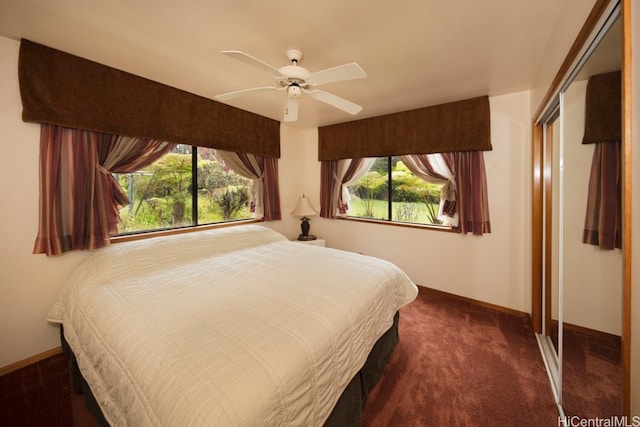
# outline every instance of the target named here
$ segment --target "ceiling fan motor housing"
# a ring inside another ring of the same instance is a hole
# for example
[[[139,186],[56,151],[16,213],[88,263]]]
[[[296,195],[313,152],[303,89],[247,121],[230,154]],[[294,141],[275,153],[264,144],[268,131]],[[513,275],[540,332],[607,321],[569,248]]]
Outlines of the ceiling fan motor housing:
[[[301,86],[306,85],[306,80],[310,77],[310,72],[306,69],[300,66],[294,65],[288,65],[280,68],[278,71],[284,76],[283,81],[285,86],[293,83],[297,83]]]

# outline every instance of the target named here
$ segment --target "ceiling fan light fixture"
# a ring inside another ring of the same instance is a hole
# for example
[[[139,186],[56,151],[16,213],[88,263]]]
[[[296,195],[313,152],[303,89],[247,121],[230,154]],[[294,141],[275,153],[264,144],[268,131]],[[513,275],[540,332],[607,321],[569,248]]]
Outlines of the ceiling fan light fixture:
[[[288,87],[288,97],[291,98],[298,98],[301,96],[302,92],[301,88],[296,84],[292,84],[292,85]]]

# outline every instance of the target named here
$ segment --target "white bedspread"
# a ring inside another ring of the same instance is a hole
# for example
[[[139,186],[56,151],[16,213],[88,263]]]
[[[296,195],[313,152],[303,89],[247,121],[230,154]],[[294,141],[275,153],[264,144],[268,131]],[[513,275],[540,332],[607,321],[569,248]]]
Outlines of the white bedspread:
[[[64,324],[65,336],[105,416],[112,426],[320,426],[326,420],[344,388],[364,363],[375,341],[390,327],[396,310],[415,299],[417,288],[402,271],[391,263],[362,255],[288,241],[285,237],[264,226],[247,225],[112,245],[89,256],[70,277],[48,314],[48,321]]]

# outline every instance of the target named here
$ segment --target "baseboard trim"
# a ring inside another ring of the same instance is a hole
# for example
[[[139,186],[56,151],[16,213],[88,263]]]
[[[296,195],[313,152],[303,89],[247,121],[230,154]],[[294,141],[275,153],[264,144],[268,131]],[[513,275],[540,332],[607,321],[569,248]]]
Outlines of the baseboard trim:
[[[17,362],[11,364],[4,367],[0,367],[0,376],[4,375],[23,368],[54,356],[62,353],[62,346],[57,347],[38,354]]]
[[[528,313],[506,307],[462,296],[431,288],[419,285],[420,291],[425,291],[430,293],[437,294],[460,301],[480,306],[496,311],[520,317],[526,319],[531,320],[531,315]]]
[[[571,331],[577,333],[594,337],[601,339],[610,340],[616,340],[620,341],[622,337],[619,335],[607,332],[597,330],[586,327],[565,322],[563,324],[564,330]],[[557,330],[559,324],[557,320],[553,319],[551,321],[551,325],[553,329]]]

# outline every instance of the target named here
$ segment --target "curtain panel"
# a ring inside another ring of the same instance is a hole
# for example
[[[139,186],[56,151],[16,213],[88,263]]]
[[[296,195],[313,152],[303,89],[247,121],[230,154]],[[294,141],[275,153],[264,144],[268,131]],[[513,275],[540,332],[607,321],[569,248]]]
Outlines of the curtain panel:
[[[347,159],[321,162],[320,216],[326,218],[334,218],[345,215],[348,209],[349,195],[345,187],[358,179],[369,170],[375,159]]]
[[[33,253],[56,255],[72,250],[101,248],[110,244],[110,237],[118,234],[119,208],[130,202],[111,173],[133,172],[153,162],[171,150],[175,144],[154,140],[144,140],[43,124],[41,128],[40,153],[40,178],[39,225]]]
[[[485,151],[492,150],[490,131],[490,108],[488,95],[476,98],[359,120],[318,128],[319,148],[319,161],[369,157],[380,157],[415,154],[424,154],[469,151]]]
[[[259,218],[264,218],[265,221],[280,220],[281,216],[279,193],[278,168],[278,159],[273,157],[267,157],[241,153],[236,153],[220,150],[216,150],[216,154],[235,172],[240,175],[253,181],[253,186],[251,200],[251,210],[254,217]]]
[[[342,179],[338,177],[338,167],[339,160],[321,161],[320,205],[320,212],[318,216],[331,219],[336,217],[336,211],[338,204],[338,197],[340,184]]]
[[[621,218],[622,214],[621,191],[622,170],[621,159],[622,119],[621,106],[622,102],[621,87],[621,73],[618,71],[591,76],[587,84],[585,106],[585,127],[583,144],[594,143],[594,151],[588,185],[588,194],[582,243],[594,245],[604,250],[613,250],[621,247]]]
[[[351,198],[348,191],[347,186],[354,184],[358,180],[365,174],[367,173],[375,162],[376,158],[364,158],[362,159],[352,159],[347,168],[341,181],[341,189],[339,195],[337,215],[346,216]]]
[[[467,152],[444,153],[443,157],[454,176],[457,190],[457,211],[459,219],[458,229],[461,233],[465,234],[470,232],[475,235],[481,235],[491,232],[486,174],[483,152],[479,151]]]
[[[278,158],[274,157],[269,157],[263,156],[262,159],[263,164],[264,186],[263,200],[264,206],[264,220],[268,221],[281,220],[281,211],[279,193],[278,164]]]
[[[587,206],[583,236],[583,243],[594,245],[604,250],[612,250],[622,247],[621,226],[621,157],[621,141],[603,142],[595,144],[590,176],[589,180]]]
[[[458,217],[456,199],[456,189],[455,178],[450,170],[441,154],[427,154],[425,155],[413,155],[401,156],[402,161],[412,173],[427,182],[438,184],[443,184],[440,197],[440,203],[438,211],[438,218],[445,225],[453,227],[458,227]]]
[[[24,121],[56,125],[118,135],[128,135],[145,139],[151,139],[280,158],[280,122],[106,66],[23,39],[20,46],[18,71]]]

